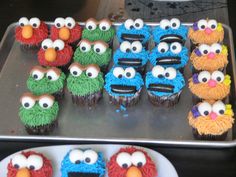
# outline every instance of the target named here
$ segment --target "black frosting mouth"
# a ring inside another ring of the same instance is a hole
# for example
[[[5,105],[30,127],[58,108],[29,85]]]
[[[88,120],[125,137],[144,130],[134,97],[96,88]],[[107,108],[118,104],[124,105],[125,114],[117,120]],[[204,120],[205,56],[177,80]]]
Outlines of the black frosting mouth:
[[[136,87],[135,86],[131,86],[119,85],[111,85],[111,91],[115,93],[124,94],[132,94],[137,92]]]
[[[168,56],[166,57],[162,57],[156,58],[156,64],[159,65],[168,65],[177,64],[181,64],[181,58],[179,57],[174,57]]]
[[[119,57],[118,62],[119,65],[134,66],[141,66],[142,64],[142,60],[137,58],[120,58]]]
[[[88,173],[74,172],[69,172],[68,175],[68,177],[99,177],[100,175],[96,173]]]
[[[172,93],[174,92],[174,86],[173,85],[163,84],[149,84],[148,90],[153,91],[161,92]]]
[[[133,41],[138,41],[142,42],[145,38],[145,36],[141,34],[128,34],[124,33],[126,34],[121,34],[121,39],[125,40],[126,41],[132,42]]]
[[[168,35],[164,35],[160,37],[160,41],[163,42],[171,43],[176,42],[183,43],[183,37],[179,35],[175,34],[166,34]]]

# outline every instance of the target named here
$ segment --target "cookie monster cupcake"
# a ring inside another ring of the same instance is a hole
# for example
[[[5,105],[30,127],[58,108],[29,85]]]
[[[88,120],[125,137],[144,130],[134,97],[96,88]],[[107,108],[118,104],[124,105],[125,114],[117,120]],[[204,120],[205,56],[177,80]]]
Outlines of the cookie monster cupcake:
[[[7,177],[53,177],[53,168],[50,160],[45,156],[43,154],[32,151],[29,151],[25,152],[21,152],[14,155],[11,160],[7,167]]]
[[[228,51],[226,46],[218,43],[215,43],[211,45],[210,46],[206,44],[202,44],[194,49],[192,53],[191,54],[190,59],[194,68],[199,71],[200,70],[206,70],[212,72],[216,70],[222,70],[227,66],[228,62],[227,55],[228,57]]]
[[[83,65],[96,64],[100,67],[103,72],[106,72],[110,61],[112,56],[112,50],[113,49],[109,48],[108,44],[101,40],[92,42],[86,39],[82,39],[78,45],[73,57],[74,61],[79,63]]]
[[[180,20],[176,18],[172,18],[171,20],[165,19],[164,19],[160,21],[160,25],[155,28],[154,29],[152,34],[154,39],[155,43],[158,44],[161,42],[171,43],[175,42],[179,42],[180,44],[184,45],[185,42],[187,38],[188,32],[188,28],[185,26],[181,24]]]
[[[120,46],[115,52],[113,56],[113,61],[115,65],[123,67],[133,67],[138,71],[142,73],[146,72],[145,71],[146,64],[148,60],[148,58],[149,52],[143,48],[141,42],[137,41],[135,41],[131,43],[127,41],[123,41]]]
[[[102,97],[104,83],[103,74],[98,66],[94,64],[83,66],[76,62],[71,64],[69,68],[70,72],[68,77],[67,78],[67,87],[72,96],[72,102],[76,104],[82,106],[88,106],[90,107],[95,106]]]
[[[174,105],[178,103],[180,96],[181,93],[185,85],[185,81],[182,74],[178,71],[172,67],[164,68],[162,66],[156,65],[158,66],[153,67],[152,71],[148,72],[147,72],[145,81],[146,81],[145,85],[147,90],[149,100],[153,105],[160,106],[164,106],[169,107]]]
[[[83,149],[85,150],[79,149],[71,149],[66,155],[63,160],[61,164],[61,177],[75,177],[79,176],[83,177],[104,177],[105,175],[106,167],[106,163],[104,159],[103,154],[102,152],[97,152],[91,149]]]
[[[231,129],[234,122],[234,117],[233,119],[234,114],[232,108],[232,106],[228,104],[225,105],[222,101],[218,101],[211,104],[205,101],[194,106],[188,115],[188,120],[190,125],[193,129],[193,134],[196,139],[205,140],[224,140],[226,139],[228,130]]]
[[[30,134],[48,134],[54,130],[54,129],[57,125],[57,117],[59,109],[59,104],[55,101],[53,96],[46,94],[38,96],[36,96],[31,93],[25,93],[21,98],[21,105],[19,109],[19,115],[21,122],[25,125],[26,131]]]
[[[143,81],[142,77],[138,72],[137,73],[133,67],[129,67],[125,68],[115,66],[114,68],[113,68],[106,74],[105,79],[105,85],[104,87],[109,96],[109,99],[112,104],[126,106],[126,107],[135,105],[139,100],[141,91],[144,84]]]
[[[66,77],[64,73],[59,69],[55,67],[47,68],[46,68],[39,66],[35,66],[31,69],[30,74],[30,75],[27,80],[27,86],[28,88],[34,95],[51,94],[58,100],[64,97],[64,82]]]

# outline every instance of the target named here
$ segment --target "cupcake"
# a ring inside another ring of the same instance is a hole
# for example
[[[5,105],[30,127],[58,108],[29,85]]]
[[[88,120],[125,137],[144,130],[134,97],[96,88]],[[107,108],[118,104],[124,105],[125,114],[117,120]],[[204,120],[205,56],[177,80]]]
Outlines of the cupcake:
[[[47,68],[46,68],[39,66],[35,66],[31,69],[30,74],[30,75],[27,80],[27,86],[28,88],[34,95],[51,94],[54,96],[58,99],[62,98],[64,95],[64,82],[66,77],[64,73],[59,69],[55,67]]]
[[[66,155],[63,160],[61,164],[61,177],[75,177],[79,176],[84,177],[103,177],[105,176],[106,164],[102,152],[97,152],[91,149],[83,149],[85,150],[79,149],[71,149]]]
[[[94,64],[83,66],[76,62],[71,64],[69,68],[70,72],[68,77],[67,80],[67,87],[72,96],[72,100],[75,104],[83,106],[85,105],[90,107],[95,106],[102,97],[104,82],[103,75],[98,66]]]
[[[78,45],[73,57],[74,61],[79,63],[83,65],[96,64],[100,67],[102,71],[106,72],[108,66],[112,56],[112,50],[109,48],[108,44],[101,40],[92,42],[87,40],[88,39],[82,39]]]
[[[64,41],[64,42],[69,44],[74,45],[76,46],[80,39],[82,34],[82,29],[80,25],[76,22],[75,21],[72,17],[68,17],[64,18],[58,17],[60,18],[56,18],[52,26],[51,25],[50,36],[52,40],[60,39]]]
[[[57,117],[59,109],[59,104],[55,101],[53,96],[46,94],[38,96],[36,96],[31,93],[25,93],[21,98],[21,105],[19,109],[19,114],[21,122],[23,123],[26,129],[26,131],[30,134],[48,134],[53,131],[57,124]]]
[[[135,20],[135,21],[131,19],[127,19],[121,26],[120,25],[116,33],[118,39],[120,43],[124,41],[128,41],[132,43],[132,42],[136,41],[140,41],[147,49],[147,45],[149,38],[150,40],[151,34],[151,28],[144,23],[142,19],[139,18]]]
[[[143,48],[141,42],[137,41],[135,41],[131,43],[127,41],[123,41],[120,46],[115,52],[113,56],[113,60],[114,64],[123,67],[132,67],[141,72],[142,73],[146,72],[145,71],[145,67],[148,60],[148,56],[149,52]]]
[[[215,71],[211,73],[210,73],[207,71],[202,71],[199,73],[197,73],[192,76],[193,77],[189,79],[189,88],[193,94],[202,99],[207,100],[219,100],[223,99],[229,94],[230,90],[230,86],[231,80],[229,75],[225,75],[220,71]]]
[[[71,59],[73,55],[73,51],[71,47],[72,46],[70,46],[62,41],[63,40],[58,39],[54,41],[53,41],[50,39],[45,39],[42,43],[41,48],[38,53],[38,60],[40,64],[40,65],[45,66],[61,67],[64,70],[66,70],[68,65],[70,64]]]
[[[201,45],[195,48],[191,54],[190,59],[194,68],[197,70],[206,70],[212,72],[216,70],[223,70],[223,69],[228,63],[228,58],[227,60],[228,52],[227,47],[223,45],[217,44],[219,43],[215,43],[210,46],[205,44],[201,44]]]
[[[110,160],[107,164],[108,174],[109,177],[154,177],[158,176],[157,171],[156,165],[155,163],[148,154],[147,152],[142,149],[139,149],[135,147],[123,147],[125,148],[121,148],[118,152],[111,156]]]
[[[32,151],[26,151],[28,152],[23,152],[15,154],[12,158],[7,168],[8,169],[7,176],[8,177],[52,177],[53,175],[53,170],[51,162],[48,158],[43,155],[43,154]]]
[[[166,67],[172,67],[176,69],[183,69],[185,65],[187,65],[189,58],[188,53],[188,49],[180,44],[179,42],[174,42],[170,44],[169,44],[165,42],[161,42],[153,49],[149,55],[149,59],[151,63],[153,66],[158,65],[160,65]]]
[[[143,84],[144,85],[142,77],[133,67],[127,67],[126,69],[121,67],[114,67],[106,74],[105,79],[105,85],[104,87],[109,96],[109,99],[111,103],[116,105],[131,106],[135,105],[139,100]]]
[[[178,71],[172,67],[164,68],[162,66],[156,65],[158,66],[153,67],[152,71],[148,72],[147,71],[145,82],[146,87],[149,100],[153,105],[160,106],[165,106],[169,107],[174,105],[179,102],[180,95],[185,85],[185,81],[182,74]]]
[[[83,39],[87,39],[90,41],[94,41],[101,40],[105,41],[105,42],[110,44],[110,47],[113,47],[111,46],[112,44],[113,38],[115,34],[115,30],[112,26],[112,25],[111,21],[107,19],[103,19],[99,21],[93,18],[89,18],[85,23],[85,28],[83,29],[82,36]]]
[[[216,20],[212,19],[204,20],[206,19],[202,19],[197,22],[195,22],[191,28],[189,30],[188,36],[194,44],[206,44],[210,45],[214,43],[222,42],[224,38],[224,30],[222,24],[217,22]]]
[[[228,130],[231,128],[234,121],[234,117],[233,119],[234,114],[231,105],[226,105],[221,101],[214,102],[213,104],[207,103],[209,102],[204,101],[194,106],[188,115],[189,124],[193,129],[193,134],[196,139],[207,140],[223,140],[226,138]]]
[[[154,41],[157,45],[158,44],[161,42],[171,43],[176,42],[180,42],[178,43],[184,44],[187,38],[188,30],[189,29],[185,26],[181,24],[180,20],[176,18],[172,18],[171,20],[165,19],[164,19],[160,21],[160,25],[154,28],[152,35],[153,35]]]
[[[18,24],[18,25],[15,30],[15,37],[16,39],[21,45],[24,49],[36,49],[40,48],[41,42],[48,37],[48,30],[47,26],[44,22],[39,19],[35,17],[30,19],[25,18],[27,17],[23,17],[19,19]]]

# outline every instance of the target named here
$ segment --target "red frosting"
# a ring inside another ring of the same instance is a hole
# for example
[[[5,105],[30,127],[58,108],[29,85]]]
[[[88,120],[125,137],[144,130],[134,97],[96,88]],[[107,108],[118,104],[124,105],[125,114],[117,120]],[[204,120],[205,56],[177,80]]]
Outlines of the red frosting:
[[[139,151],[143,152],[146,158],[146,164],[143,166],[138,168],[141,172],[142,173],[142,177],[156,177],[157,175],[157,170],[155,165],[151,158],[150,158],[146,152],[141,149],[138,149],[134,147],[127,147],[125,148],[121,148],[120,151],[113,155],[107,165],[108,169],[108,176],[111,177],[126,177],[126,174],[129,168],[128,169],[120,167],[117,163],[116,160],[118,154],[122,152],[126,152],[130,154],[130,155],[135,152],[138,151]],[[132,165],[131,166],[132,168]]]
[[[43,159],[43,165],[41,169],[37,170],[33,171],[35,170],[29,170],[30,172],[31,177],[52,177],[53,173],[53,170],[51,162],[42,154],[31,151],[27,151],[29,152],[22,152],[23,155],[27,158],[31,155],[38,155],[42,157]],[[19,170],[15,168],[12,164],[12,162],[11,161],[8,165],[8,170],[7,177],[16,177],[16,175],[18,171]]]
[[[42,41],[48,37],[48,29],[46,24],[42,21],[41,20],[40,25],[38,28],[33,28],[33,36],[29,39],[27,39],[23,38],[22,33],[22,28],[21,26],[17,26],[15,30],[15,36],[16,40],[20,42],[20,43],[32,45],[37,45],[41,43]]]

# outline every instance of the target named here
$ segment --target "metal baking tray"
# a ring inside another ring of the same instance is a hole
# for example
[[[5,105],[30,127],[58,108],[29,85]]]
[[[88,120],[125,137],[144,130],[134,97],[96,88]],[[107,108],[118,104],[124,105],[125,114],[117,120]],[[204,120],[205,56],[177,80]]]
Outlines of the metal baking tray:
[[[226,141],[206,141],[194,140],[191,128],[188,124],[187,115],[193,105],[192,100],[192,95],[189,90],[187,84],[183,91],[179,102],[176,106],[169,108],[155,107],[148,101],[145,89],[143,89],[140,102],[135,106],[124,111],[117,112],[117,107],[109,104],[108,97],[104,92],[104,97],[95,109],[89,109],[85,107],[79,107],[73,104],[69,93],[66,92],[65,97],[60,104],[60,110],[58,118],[59,122],[59,126],[52,134],[45,136],[33,136],[27,134],[18,116],[19,103],[19,99],[22,94],[27,91],[26,82],[31,67],[38,64],[36,52],[24,52],[20,49],[20,45],[15,41],[14,34],[14,30],[16,23],[9,26],[0,44],[0,138],[1,140],[36,141],[72,141],[122,143],[145,144],[149,144],[171,146],[200,147],[204,147],[219,148],[236,146],[236,136],[235,125],[229,132]],[[229,48],[229,63],[226,70],[232,77],[231,93],[227,100],[232,104],[234,111],[236,110],[235,97],[235,90],[236,86],[235,77],[236,76],[234,50],[232,32],[229,26],[223,24],[225,31],[225,37],[224,42]],[[184,74],[186,82],[191,75],[191,65],[189,64],[185,67]],[[115,37],[113,44],[113,51],[118,47],[118,43]],[[153,48],[154,42],[150,40],[149,49]],[[158,25],[157,23],[147,23],[152,27]],[[185,45],[190,49],[190,41],[188,40]],[[121,23],[113,23],[116,28]],[[187,26],[192,25],[188,22]]]

